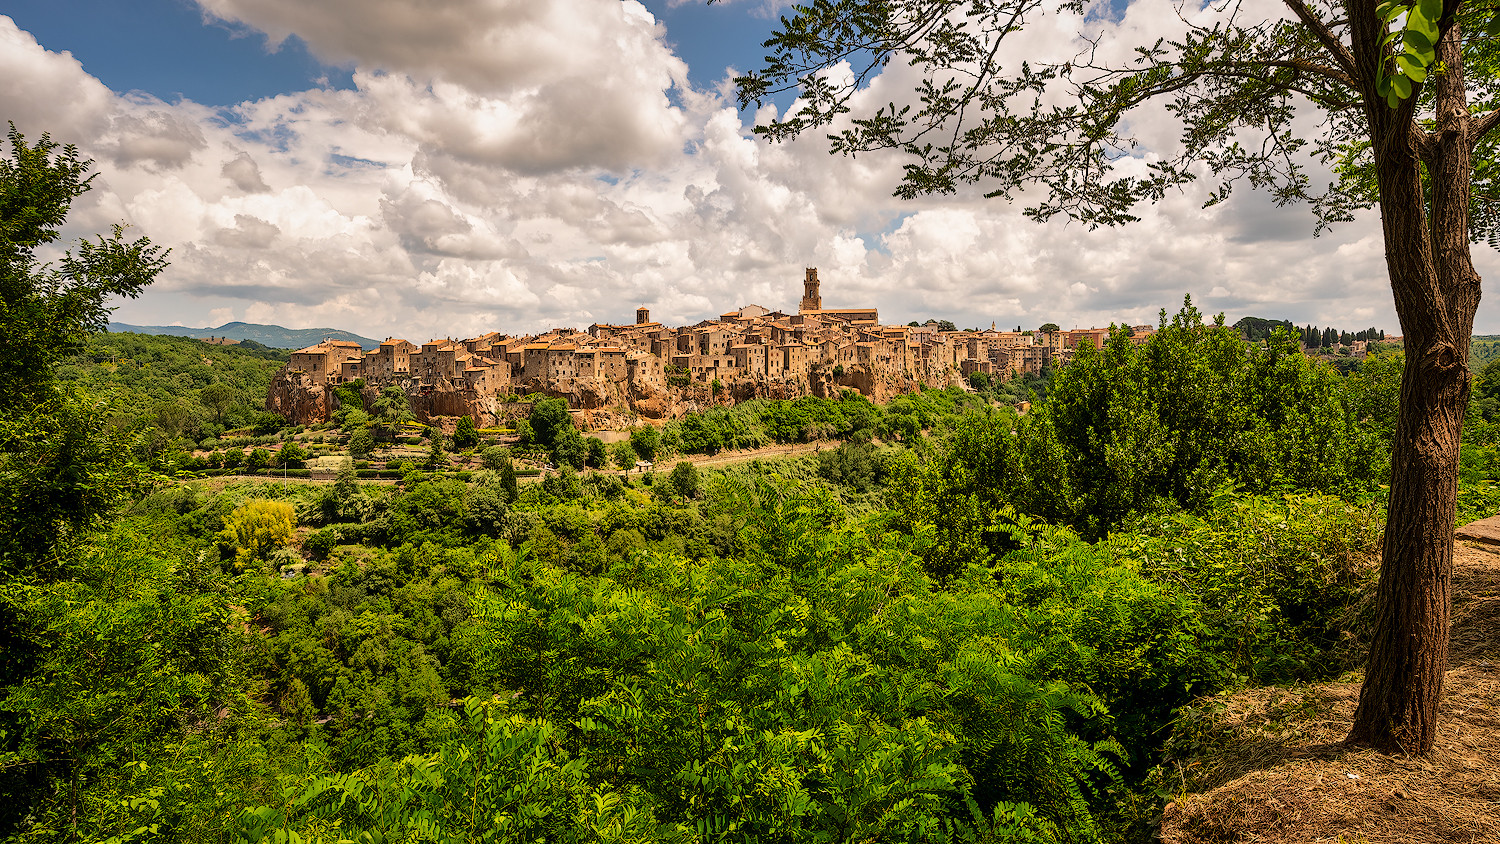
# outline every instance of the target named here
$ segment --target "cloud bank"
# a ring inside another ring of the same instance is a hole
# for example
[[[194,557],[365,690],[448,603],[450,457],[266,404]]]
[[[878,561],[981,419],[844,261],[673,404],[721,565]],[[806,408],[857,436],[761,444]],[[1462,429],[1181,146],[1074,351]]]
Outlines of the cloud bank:
[[[313,89],[222,108],[113,93],[69,55],[53,52],[0,16],[0,108],[31,138],[45,131],[93,156],[102,175],[69,224],[80,235],[123,220],[172,250],[172,266],[144,298],[121,304],[121,321],[199,325],[239,319],[295,326],[333,325],[373,336],[438,337],[628,320],[642,303],[664,322],[694,322],[744,303],[795,308],[803,267],[818,266],[829,306],[878,306],[885,321],[942,318],[969,325],[1086,325],[1150,321],[1190,292],[1205,310],[1397,331],[1374,216],[1313,240],[1311,215],[1248,192],[1206,211],[1197,196],[1180,195],[1141,211],[1142,222],[1115,231],[1026,221],[1014,207],[973,194],[903,203],[891,197],[902,163],[892,156],[831,157],[820,136],[773,146],[754,139],[724,88],[695,91],[660,22],[634,0],[472,0],[416,5],[400,0],[197,0],[207,17],[261,32],[270,49],[295,34],[323,61],[353,65],[354,90]],[[1138,0],[1119,25],[1144,31],[1173,13],[1162,0]],[[891,69],[865,95],[879,102],[903,96],[911,81]],[[1037,32],[1032,43],[1069,50],[1078,24]],[[1477,331],[1500,331],[1500,314],[1484,307]],[[1478,247],[1481,273],[1497,269],[1494,253]]]

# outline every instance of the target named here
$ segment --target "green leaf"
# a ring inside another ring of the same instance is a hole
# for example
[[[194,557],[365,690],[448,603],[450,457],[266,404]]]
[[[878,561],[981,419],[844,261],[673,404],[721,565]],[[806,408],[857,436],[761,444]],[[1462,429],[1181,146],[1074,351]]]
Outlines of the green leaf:
[[[1488,21],[1485,28],[1486,34],[1492,37],[1500,37],[1500,12],[1496,12],[1498,13]]]
[[[1390,83],[1394,94],[1403,100],[1411,96],[1412,89],[1412,84],[1411,80],[1403,76],[1396,75],[1390,77]]]
[[[1408,50],[1427,57],[1427,64],[1432,62],[1431,56],[1434,51],[1434,45],[1431,39],[1422,31],[1411,29],[1405,29],[1402,34],[1405,44]],[[1495,20],[1500,21],[1500,16]]]
[[[1420,11],[1423,18],[1434,23],[1440,20],[1443,8],[1443,0],[1420,0],[1416,8]]]
[[[1414,8],[1408,16],[1405,27],[1406,31],[1417,31],[1423,33],[1434,45],[1439,37],[1437,25],[1432,19],[1425,16],[1420,9]]]
[[[1409,56],[1406,55],[1396,56],[1396,64],[1402,71],[1405,76],[1415,83],[1420,83],[1424,81],[1427,75],[1427,70],[1419,62],[1415,61]]]

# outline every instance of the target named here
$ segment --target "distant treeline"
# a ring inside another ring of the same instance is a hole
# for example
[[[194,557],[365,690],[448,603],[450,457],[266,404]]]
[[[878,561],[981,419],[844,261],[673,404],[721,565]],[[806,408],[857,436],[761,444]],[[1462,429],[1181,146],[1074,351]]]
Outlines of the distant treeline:
[[[1356,341],[1383,341],[1386,333],[1373,327],[1355,332],[1341,331],[1330,327],[1320,328],[1310,325],[1300,328],[1286,320],[1271,320],[1253,317],[1244,317],[1234,324],[1247,341],[1253,342],[1268,339],[1274,331],[1281,329],[1300,336],[1302,345],[1309,348],[1330,347],[1337,345],[1349,345]]]
[[[1477,373],[1493,360],[1500,359],[1500,335],[1474,335],[1471,340],[1469,368]]]

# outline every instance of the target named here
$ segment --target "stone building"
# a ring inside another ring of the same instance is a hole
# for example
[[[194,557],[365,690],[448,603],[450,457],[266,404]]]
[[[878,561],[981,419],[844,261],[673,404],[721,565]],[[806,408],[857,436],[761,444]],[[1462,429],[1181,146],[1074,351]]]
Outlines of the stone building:
[[[287,366],[288,371],[305,374],[315,384],[328,384],[337,383],[344,370],[343,363],[352,360],[358,361],[363,355],[362,347],[358,343],[340,340],[326,340],[318,344],[293,352]]]
[[[641,406],[657,416],[670,412],[678,398],[717,380],[739,397],[750,395],[798,396],[829,389],[830,379],[887,395],[919,385],[946,386],[975,371],[1002,378],[1021,373],[1036,373],[1083,342],[1102,341],[1097,329],[1043,335],[1024,332],[945,331],[933,321],[926,326],[882,326],[875,308],[824,308],[816,267],[806,269],[798,311],[792,315],[750,303],[693,325],[670,327],[652,321],[648,307],[638,307],[633,324],[594,323],[584,332],[561,328],[525,337],[492,332],[468,339],[435,339],[420,346],[392,337],[367,354],[347,341],[329,341],[295,352],[283,375],[312,390],[362,378],[370,390],[394,384],[423,399],[432,412],[448,413],[470,408],[478,420],[502,395],[542,391],[565,397],[576,407]],[[296,406],[329,406],[313,400]],[[272,389],[287,392],[289,381]]]

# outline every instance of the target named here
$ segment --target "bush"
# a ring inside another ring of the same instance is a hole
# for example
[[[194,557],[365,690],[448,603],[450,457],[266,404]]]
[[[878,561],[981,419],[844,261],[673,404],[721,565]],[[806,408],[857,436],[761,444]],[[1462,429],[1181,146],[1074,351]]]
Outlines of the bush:
[[[246,502],[235,509],[226,520],[221,536],[221,541],[236,551],[237,563],[243,566],[251,562],[267,560],[271,552],[289,542],[295,533],[296,519],[294,508],[286,502],[259,499]]]

